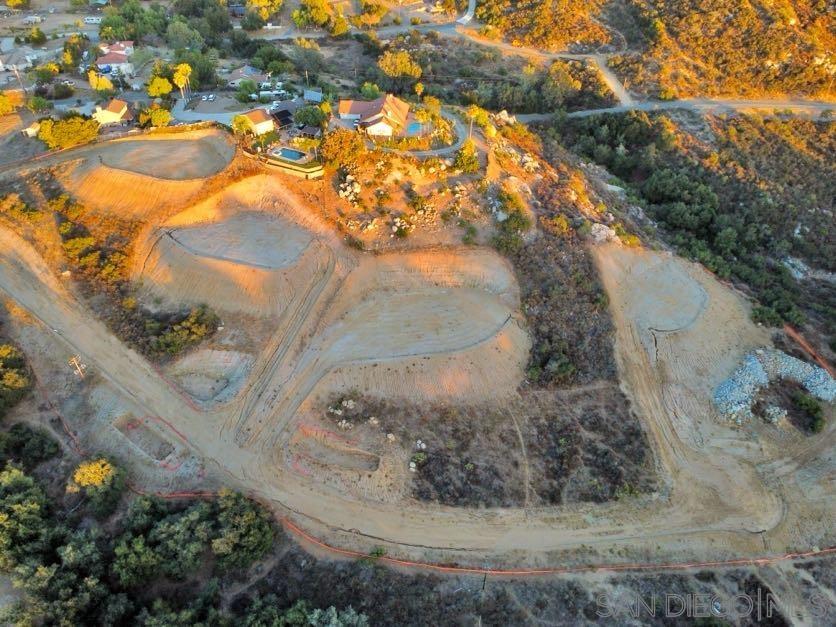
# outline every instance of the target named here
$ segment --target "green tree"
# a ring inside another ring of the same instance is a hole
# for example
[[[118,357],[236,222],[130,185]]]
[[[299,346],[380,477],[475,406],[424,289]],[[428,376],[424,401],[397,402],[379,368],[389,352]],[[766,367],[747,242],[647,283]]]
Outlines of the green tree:
[[[319,153],[326,162],[336,167],[342,167],[356,163],[358,159],[366,152],[366,146],[361,134],[344,129],[337,129],[325,135],[320,147]]]
[[[248,11],[258,15],[261,20],[265,21],[274,14],[280,11],[284,0],[247,0],[246,5]]]
[[[552,63],[540,89],[541,96],[546,104],[546,109],[555,109],[563,106],[567,99],[581,90],[582,84],[572,75],[569,65],[559,60]]]
[[[47,39],[46,35],[42,31],[39,27],[35,26],[29,32],[26,37],[27,41],[32,44],[39,45],[46,43]]]
[[[121,585],[127,587],[134,587],[154,579],[158,572],[161,561],[160,556],[148,545],[144,536],[133,536],[129,534],[119,540],[114,549],[114,558],[112,566],[113,573],[118,579]]]
[[[30,427],[21,423],[16,423],[6,432],[0,432],[0,465],[5,465],[9,460],[21,465],[26,470],[30,470],[42,462],[57,456],[60,450],[56,441],[50,437],[48,433],[42,429]]]
[[[235,115],[232,120],[232,128],[234,133],[238,135],[244,135],[251,131],[251,125],[247,117],[243,115]]]
[[[39,113],[44,112],[50,109],[52,105],[48,100],[40,96],[33,96],[28,100],[26,105],[28,109],[34,113]]]
[[[298,124],[302,124],[310,126],[320,126],[324,124],[327,118],[326,114],[319,106],[305,106],[298,108],[294,114],[294,121]]]
[[[189,49],[198,50],[202,49],[204,42],[203,38],[199,32],[190,26],[183,18],[179,18],[172,21],[168,26],[166,33],[166,40],[173,49]]]
[[[380,70],[391,80],[394,85],[401,86],[406,83],[419,79],[422,74],[422,70],[419,64],[413,59],[408,51],[404,50],[387,50],[378,60],[377,64]]]
[[[169,95],[173,88],[172,83],[167,78],[160,76],[156,76],[151,79],[147,88],[148,95],[153,98],[160,97],[165,97]]]
[[[244,31],[252,31],[259,30],[264,27],[266,23],[257,12],[247,11],[241,21],[241,26]]]
[[[187,63],[179,63],[174,69],[172,81],[178,88],[180,91],[182,98],[185,98],[185,91],[190,88],[190,79],[192,72],[192,67]]]
[[[49,526],[46,495],[33,479],[25,474],[19,469],[8,465],[0,474],[0,569],[9,570],[25,559],[34,559],[48,547]]]
[[[114,88],[113,84],[109,78],[96,72],[97,71],[91,69],[88,73],[88,80],[92,89],[102,95],[108,93],[113,92]]]
[[[170,516],[156,523],[148,535],[148,542],[154,546],[154,553],[158,556],[161,572],[174,579],[181,580],[196,571],[200,565],[206,548],[212,536],[211,509],[207,503],[199,503],[176,515]]]
[[[245,103],[251,101],[251,94],[257,94],[259,89],[257,84],[253,81],[248,79],[240,81],[236,94],[236,99],[240,102]]]
[[[61,149],[87,143],[95,139],[98,133],[99,125],[95,119],[88,119],[75,114],[59,120],[46,119],[41,122],[38,136],[50,149]]]
[[[300,7],[292,12],[291,18],[298,28],[305,28],[309,26],[313,26],[322,27],[329,23],[330,13],[326,0],[301,0]]]
[[[169,110],[159,106],[153,105],[139,113],[139,122],[141,126],[162,127],[168,126],[172,117]]]
[[[211,543],[212,550],[219,559],[219,565],[223,568],[244,568],[264,556],[272,546],[274,539],[274,533],[269,513],[256,503],[237,493],[222,491],[218,499],[218,527],[215,537]]]
[[[479,162],[478,153],[474,142],[470,139],[467,139],[455,156],[453,167],[460,170],[465,173],[474,173],[478,171],[480,166]]]
[[[60,67],[56,63],[50,62],[39,66],[35,67],[31,74],[32,74],[39,83],[50,83],[60,71]]]
[[[368,81],[363,83],[360,89],[360,93],[362,97],[366,99],[371,100],[377,99],[381,95],[381,91],[379,87],[374,83]]]

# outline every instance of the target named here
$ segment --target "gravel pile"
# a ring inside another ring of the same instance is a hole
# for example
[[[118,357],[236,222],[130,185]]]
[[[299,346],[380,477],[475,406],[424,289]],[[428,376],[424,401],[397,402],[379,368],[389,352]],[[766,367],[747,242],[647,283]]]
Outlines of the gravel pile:
[[[786,379],[799,383],[812,395],[825,402],[833,402],[836,397],[836,382],[827,371],[820,367],[809,364],[775,349],[766,348],[757,350],[745,357],[742,365],[727,379],[717,386],[714,393],[714,402],[720,412],[739,424],[753,417],[751,408],[759,391],[773,380]]]
[[[739,422],[743,419],[752,417],[751,408],[758,391],[769,383],[769,378],[762,364],[754,354],[750,353],[745,357],[742,365],[727,379],[718,385],[714,393],[714,401],[720,412]]]

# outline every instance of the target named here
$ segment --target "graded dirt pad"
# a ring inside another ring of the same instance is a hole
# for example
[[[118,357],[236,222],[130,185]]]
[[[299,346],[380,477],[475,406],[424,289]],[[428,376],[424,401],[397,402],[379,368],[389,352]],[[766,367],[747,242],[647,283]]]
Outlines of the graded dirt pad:
[[[122,139],[103,144],[87,158],[93,161],[99,160],[102,164],[111,168],[123,170],[160,179],[175,180],[202,179],[217,173],[229,163],[234,155],[234,144],[225,132],[214,130],[172,134],[147,135],[139,139]]]
[[[69,193],[86,205],[104,214],[115,213],[125,217],[143,219],[164,209],[187,205],[204,184],[206,178],[219,172],[230,163],[234,155],[234,146],[226,134],[214,129],[177,134],[145,135],[141,138],[111,141],[81,149],[73,153],[75,159],[59,177]]]
[[[170,303],[209,304],[218,311],[244,313],[271,318],[279,316],[317,273],[328,255],[322,244],[313,240],[311,233],[273,211],[272,200],[256,182],[246,180],[174,215],[139,245],[135,267],[135,278],[141,282],[145,293]]]
[[[173,239],[192,254],[262,268],[283,268],[294,264],[311,240],[310,235],[293,224],[274,216],[247,212],[242,212],[232,216],[227,220],[218,223],[173,229],[169,233]]]

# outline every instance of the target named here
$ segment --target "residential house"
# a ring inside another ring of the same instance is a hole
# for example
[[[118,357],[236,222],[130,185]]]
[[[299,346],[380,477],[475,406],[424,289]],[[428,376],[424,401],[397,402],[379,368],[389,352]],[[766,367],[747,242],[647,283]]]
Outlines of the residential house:
[[[121,41],[117,41],[107,44],[102,44],[99,46],[103,53],[108,54],[113,53],[122,54],[126,56],[131,56],[134,52],[134,42],[131,40],[125,40]]]
[[[274,118],[263,108],[259,108],[244,113],[243,116],[247,121],[249,129],[253,134],[259,136],[271,132],[275,130]]]
[[[95,64],[100,71],[114,71],[123,75],[133,75],[133,66],[129,60],[129,56],[133,54],[134,50],[133,41],[118,41],[108,44],[104,44],[100,45],[103,55],[97,58]]]
[[[8,47],[4,45],[0,51],[0,71],[25,71],[48,60],[54,56],[54,51],[49,50],[35,49],[27,45],[12,45]]]
[[[228,82],[228,86],[234,89],[237,89],[243,81],[248,80],[255,82],[257,86],[266,81],[269,77],[256,68],[246,65],[233,71],[229,75]]]
[[[91,116],[98,121],[101,126],[106,126],[116,124],[125,124],[133,120],[133,115],[127,102],[119,99],[112,99],[105,108],[97,106]]]
[[[271,110],[271,114],[274,120],[276,128],[283,129],[290,127],[294,121],[292,112],[287,109],[280,109],[276,110]]]
[[[312,126],[305,126],[299,130],[299,135],[304,138],[311,139],[320,139],[322,135],[322,130],[320,127]]]
[[[390,94],[387,94],[373,101],[340,100],[338,107],[338,115],[340,119],[357,121],[359,127],[365,130],[368,135],[381,138],[390,137],[403,133],[406,128],[410,110],[409,104]]]
[[[25,128],[20,131],[26,137],[30,138],[37,137],[38,133],[40,129],[40,121],[35,121]]]

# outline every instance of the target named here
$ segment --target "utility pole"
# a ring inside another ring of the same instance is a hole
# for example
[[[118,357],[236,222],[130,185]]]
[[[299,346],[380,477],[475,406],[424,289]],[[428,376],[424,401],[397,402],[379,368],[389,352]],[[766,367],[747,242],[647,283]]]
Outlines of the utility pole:
[[[84,379],[87,366],[80,361],[80,356],[74,355],[67,363],[74,368],[79,378]]]
[[[13,65],[13,71],[23,92],[24,96],[26,95],[26,89],[22,81],[17,65]]]

